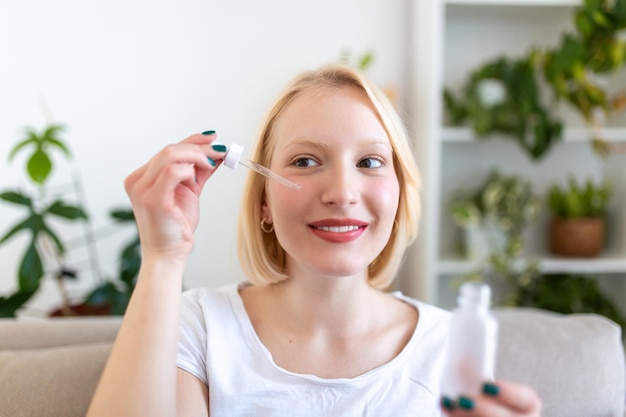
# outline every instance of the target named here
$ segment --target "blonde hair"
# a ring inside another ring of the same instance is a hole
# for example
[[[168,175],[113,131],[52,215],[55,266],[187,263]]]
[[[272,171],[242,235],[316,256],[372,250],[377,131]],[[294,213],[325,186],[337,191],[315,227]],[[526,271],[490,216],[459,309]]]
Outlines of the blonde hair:
[[[313,71],[307,71],[299,75],[289,84],[270,109],[261,126],[259,136],[252,153],[252,159],[266,166],[271,166],[271,158],[276,144],[274,129],[277,120],[288,105],[304,91],[313,88],[339,89],[348,86],[354,86],[365,92],[375,109],[389,138],[393,151],[394,165],[400,188],[399,204],[392,232],[388,243],[368,267],[368,283],[373,287],[382,289],[388,287],[393,280],[400,267],[405,250],[417,235],[420,212],[420,197],[421,177],[414,159],[403,122],[385,95],[354,68],[339,64],[332,64]],[[288,278],[285,272],[286,262],[286,254],[276,237],[275,233],[267,233],[261,230],[262,205],[265,201],[266,189],[266,178],[250,172],[244,189],[242,204],[239,216],[238,239],[238,253],[243,270],[252,283],[261,284],[275,283]]]

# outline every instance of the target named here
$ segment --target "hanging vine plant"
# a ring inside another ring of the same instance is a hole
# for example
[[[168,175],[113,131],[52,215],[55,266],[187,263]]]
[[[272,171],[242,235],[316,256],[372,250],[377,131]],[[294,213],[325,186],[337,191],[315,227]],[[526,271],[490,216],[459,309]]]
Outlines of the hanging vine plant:
[[[626,88],[616,92],[610,92],[604,89],[596,79],[600,76],[606,76],[626,68],[626,0],[584,0],[583,4],[574,14],[574,32],[564,34],[560,44],[552,49],[532,48],[527,55],[519,58],[497,57],[471,72],[458,98],[448,89],[444,89],[444,106],[450,122],[454,125],[469,124],[480,139],[498,133],[514,139],[532,160],[538,160],[544,157],[554,144],[562,139],[562,121],[551,113],[551,109],[559,102],[569,103],[579,113],[591,130],[591,143],[594,150],[603,156],[617,150],[601,138],[600,128],[603,119],[626,108]],[[545,85],[550,93],[549,104],[543,103]]]

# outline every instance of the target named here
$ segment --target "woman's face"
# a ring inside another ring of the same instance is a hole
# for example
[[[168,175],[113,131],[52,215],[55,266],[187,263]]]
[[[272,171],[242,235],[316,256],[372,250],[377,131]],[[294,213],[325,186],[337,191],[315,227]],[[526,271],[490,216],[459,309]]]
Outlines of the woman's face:
[[[367,267],[383,249],[389,240],[399,201],[399,185],[393,164],[393,151],[388,137],[367,95],[356,87],[351,86],[332,90],[308,89],[292,101],[277,120],[274,131],[276,144],[270,169],[298,183],[302,189],[296,191],[273,181],[269,181],[263,215],[273,224],[277,238],[287,254],[287,273],[292,277],[303,274],[332,277],[359,275],[365,277]]]

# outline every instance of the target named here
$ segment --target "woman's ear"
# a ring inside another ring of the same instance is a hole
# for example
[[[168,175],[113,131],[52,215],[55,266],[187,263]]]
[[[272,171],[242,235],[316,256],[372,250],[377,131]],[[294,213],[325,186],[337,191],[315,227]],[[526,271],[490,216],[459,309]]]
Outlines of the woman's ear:
[[[261,212],[261,219],[265,219],[265,223],[270,224],[274,223],[273,222],[270,209],[269,208],[266,203],[262,203]]]

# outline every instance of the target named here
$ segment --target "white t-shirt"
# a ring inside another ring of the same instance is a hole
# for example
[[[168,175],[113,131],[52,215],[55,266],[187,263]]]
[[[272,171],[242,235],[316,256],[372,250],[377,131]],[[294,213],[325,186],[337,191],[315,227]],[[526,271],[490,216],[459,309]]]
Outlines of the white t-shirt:
[[[444,349],[450,313],[444,310],[409,298],[397,293],[393,295],[419,309],[419,321],[417,327],[405,348],[390,362],[354,378],[325,379],[311,375],[296,374],[279,367],[256,334],[239,295],[237,284],[216,289],[192,289],[183,294],[180,336],[177,366],[189,372],[207,384],[209,388],[209,416],[214,417],[241,417],[245,416],[264,417],[331,417],[335,416],[346,417],[403,417],[418,416],[423,417],[440,416],[440,381],[445,353]]]

